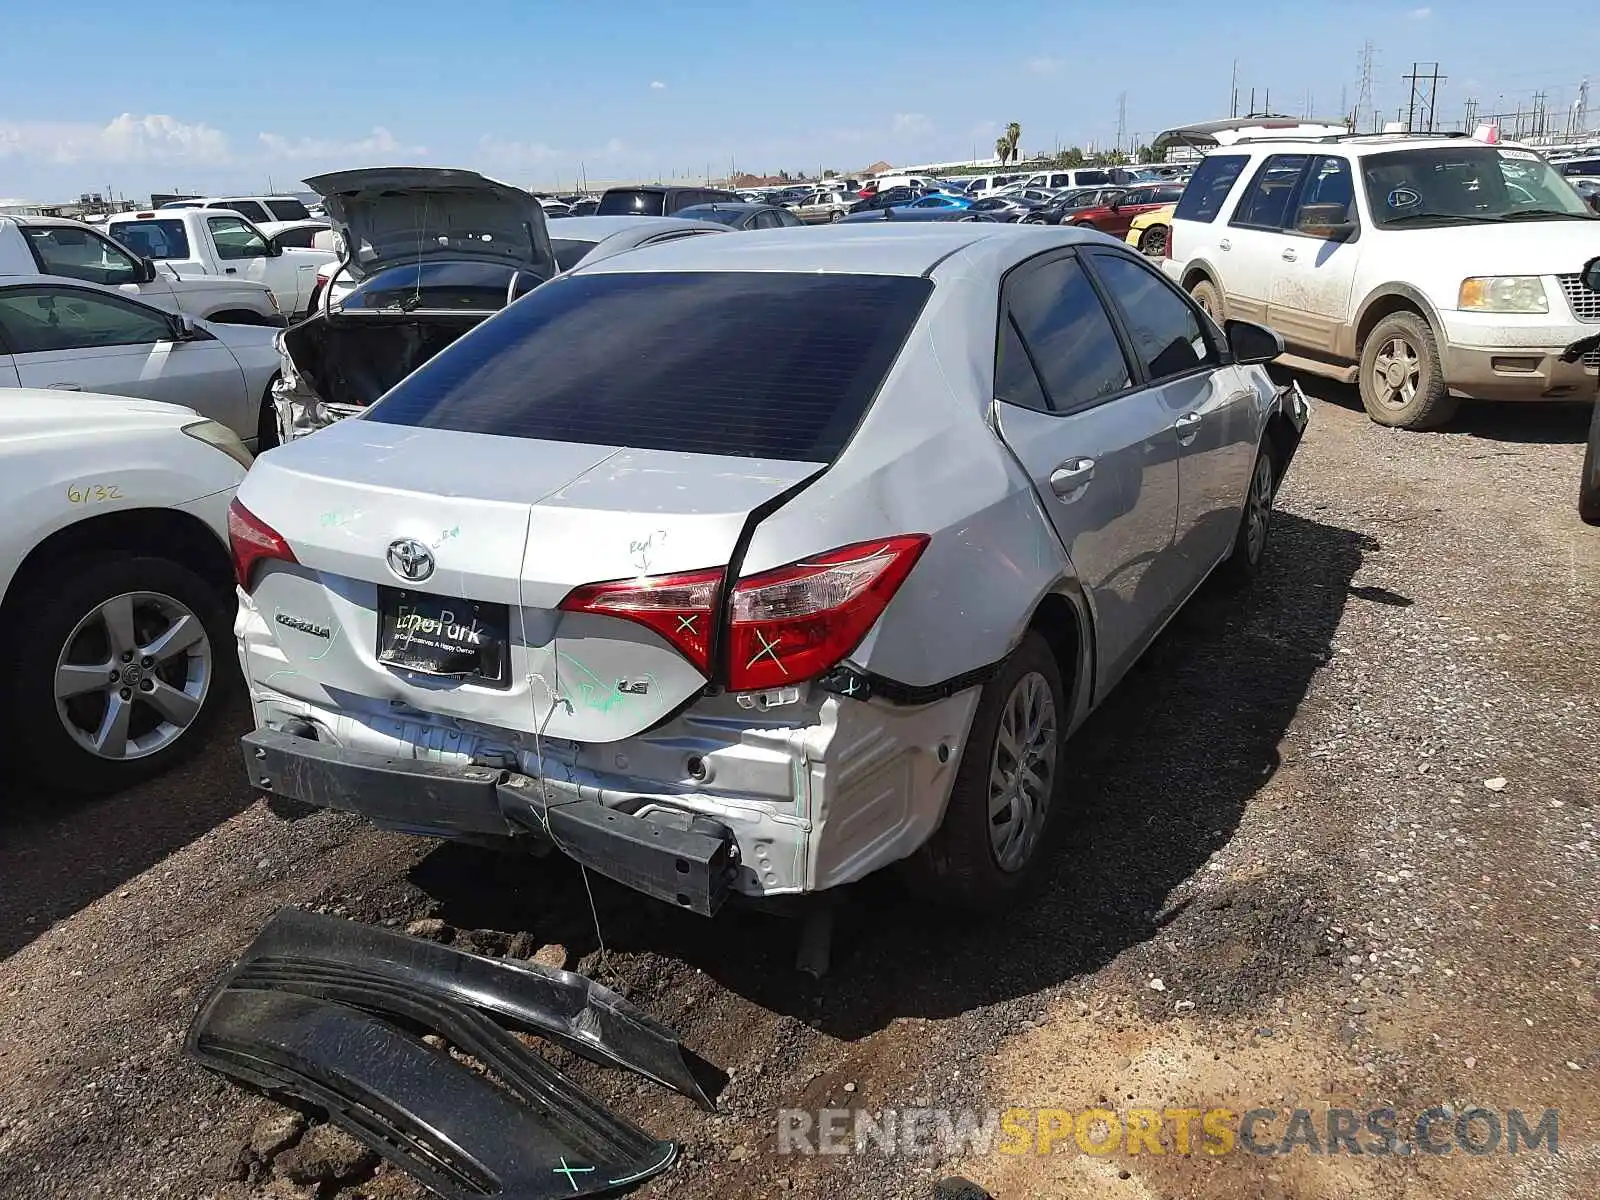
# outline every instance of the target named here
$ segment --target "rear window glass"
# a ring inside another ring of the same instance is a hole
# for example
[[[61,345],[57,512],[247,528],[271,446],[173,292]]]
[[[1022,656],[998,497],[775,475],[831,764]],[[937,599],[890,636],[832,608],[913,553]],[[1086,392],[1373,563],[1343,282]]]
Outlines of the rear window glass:
[[[274,219],[282,221],[292,221],[309,219],[311,214],[306,206],[298,200],[290,199],[270,199],[265,202]]]
[[[663,192],[647,189],[609,189],[602,196],[595,215],[639,215],[660,216],[664,214],[665,198]]]
[[[856,428],[920,313],[933,284],[916,277],[774,273],[662,273],[578,274],[543,287],[457,341],[404,380],[365,416],[382,423],[575,443],[813,462],[832,462]]]
[[[448,260],[401,265],[367,276],[352,294],[341,301],[344,312],[437,310],[492,312],[504,307],[515,283],[515,295],[520,296],[542,282],[532,273],[497,263],[453,261]]]
[[[551,245],[558,271],[569,271],[597,247],[598,241],[562,239],[553,239]]]
[[[1230,155],[1210,154],[1202,160],[1185,188],[1174,214],[1174,219],[1210,222],[1217,217],[1229,193],[1249,160],[1248,155]]]
[[[181,219],[159,219],[108,224],[108,231],[113,238],[137,254],[152,259],[187,259],[191,254],[184,223]]]

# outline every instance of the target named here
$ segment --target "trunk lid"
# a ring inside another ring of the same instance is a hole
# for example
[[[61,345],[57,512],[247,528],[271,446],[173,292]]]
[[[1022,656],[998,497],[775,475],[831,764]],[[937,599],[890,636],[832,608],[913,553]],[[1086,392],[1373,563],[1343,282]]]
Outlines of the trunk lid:
[[[484,258],[551,276],[555,268],[543,208],[529,192],[467,170],[424,167],[385,167],[332,172],[305,180],[323,199],[328,218],[342,237],[357,276],[390,266],[432,257]]]
[[[267,571],[259,577],[252,598],[282,657],[282,666],[257,681],[306,702],[394,718],[412,711],[581,742],[608,742],[639,734],[694,697],[708,683],[705,675],[655,632],[621,617],[560,611],[559,603],[580,584],[726,566],[752,510],[817,472],[817,464],[565,443],[388,425],[356,418],[264,455],[239,492],[240,501],[287,540],[301,565]],[[456,616],[467,613],[456,601],[505,606],[509,637],[505,685],[413,673],[378,661],[380,587],[449,601]],[[404,583],[387,561],[390,545],[407,538],[426,548],[435,565],[428,578]]]

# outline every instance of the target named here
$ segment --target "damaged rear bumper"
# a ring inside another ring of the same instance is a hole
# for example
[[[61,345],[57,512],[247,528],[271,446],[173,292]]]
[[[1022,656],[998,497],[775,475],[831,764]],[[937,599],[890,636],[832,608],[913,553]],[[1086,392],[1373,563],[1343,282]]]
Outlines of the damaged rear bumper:
[[[356,415],[364,410],[360,405],[332,404],[323,401],[291,375],[292,366],[285,357],[289,370],[282,372],[272,385],[272,396],[278,427],[280,441],[286,443],[314,432],[344,418]]]
[[[342,747],[273,730],[256,730],[241,739],[251,784],[264,792],[319,807],[357,813],[386,828],[423,836],[526,837],[558,850],[587,867],[653,897],[709,917],[728,897],[738,866],[738,849],[732,830],[709,817],[656,810],[642,817],[582,797],[577,785],[558,779],[538,780],[509,770],[404,759]]]
[[[677,1037],[606,988],[567,972],[486,959],[372,927],[289,909],[279,912],[202,1005],[186,1039],[185,1053],[209,1068],[276,1097],[323,1108],[333,1122],[446,1198],[499,1195],[536,1198],[617,1193],[669,1167],[678,1146],[655,1138],[609,1111],[513,1036],[511,1029],[538,1033],[596,1061],[626,1066],[713,1107]],[[482,1065],[487,1077],[424,1041],[423,1032],[435,1033]]]

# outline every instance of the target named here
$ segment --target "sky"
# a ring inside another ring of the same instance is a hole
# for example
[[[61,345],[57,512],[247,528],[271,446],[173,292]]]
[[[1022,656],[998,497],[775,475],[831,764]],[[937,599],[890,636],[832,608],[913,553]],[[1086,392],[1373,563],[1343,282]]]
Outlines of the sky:
[[[1166,0],[1067,6],[1005,0],[808,0],[728,6],[690,3],[553,4],[548,0],[364,0],[293,12],[230,0],[165,0],[145,11],[121,1],[75,0],[70,22],[45,4],[8,11],[0,51],[0,197],[52,202],[99,190],[141,197],[153,190],[222,194],[300,190],[302,178],[328,169],[407,163],[468,167],[525,186],[572,186],[580,173],[590,181],[755,173],[853,171],[879,159],[901,164],[988,156],[1005,122],[1020,122],[1024,151],[1115,142],[1121,101],[1126,137],[1228,114],[1235,61],[1244,112],[1252,89],[1276,111],[1333,118],[1357,97],[1363,42],[1374,42],[1374,99],[1390,116],[1407,102],[1412,61],[1441,63],[1439,117],[1456,122],[1469,95],[1486,111],[1529,104],[1541,88],[1563,119],[1587,70],[1594,72],[1591,124],[1600,124],[1600,28],[1569,0],[1526,0],[1515,7],[1517,27],[1538,35],[1508,38],[1506,8],[1479,0],[1309,5],[1277,8],[1224,0],[1200,7]]]

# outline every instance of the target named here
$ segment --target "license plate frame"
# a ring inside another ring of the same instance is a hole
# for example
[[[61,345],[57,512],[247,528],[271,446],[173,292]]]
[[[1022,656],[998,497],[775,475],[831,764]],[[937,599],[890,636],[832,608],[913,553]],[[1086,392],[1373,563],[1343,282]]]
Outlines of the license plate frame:
[[[504,688],[509,686],[509,605],[378,586],[376,657],[380,665],[407,672]]]

